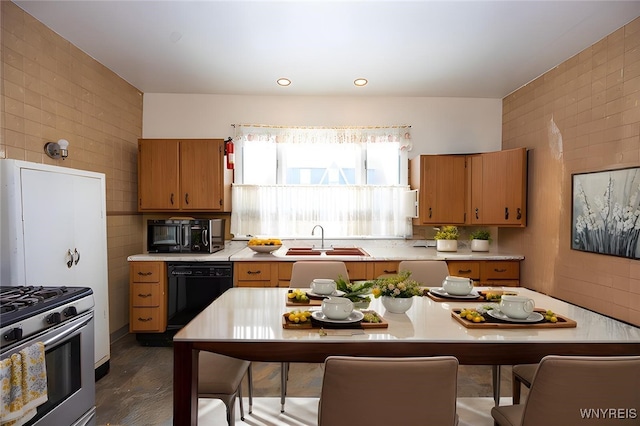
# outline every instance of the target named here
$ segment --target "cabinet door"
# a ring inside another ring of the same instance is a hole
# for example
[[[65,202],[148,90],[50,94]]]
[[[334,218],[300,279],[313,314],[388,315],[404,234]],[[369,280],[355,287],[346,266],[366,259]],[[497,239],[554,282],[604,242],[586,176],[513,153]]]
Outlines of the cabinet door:
[[[180,145],[180,160],[181,198],[180,203],[182,210],[222,210],[223,204],[222,200],[223,190],[223,171],[222,167],[223,157],[223,139],[207,140],[181,140]]]
[[[145,139],[139,141],[138,164],[138,194],[139,200],[138,209],[142,211],[175,210],[180,209],[179,172],[179,142],[175,140],[163,140]]]
[[[472,210],[472,214],[478,208],[480,220],[476,223],[490,225],[512,225],[521,226],[526,224],[526,148],[516,149],[482,154],[482,189],[481,202],[476,195],[472,196],[476,203]]]
[[[466,177],[466,161],[464,156],[448,155],[426,155],[421,157],[421,173],[419,211],[420,220],[422,224],[461,224],[465,223]]]

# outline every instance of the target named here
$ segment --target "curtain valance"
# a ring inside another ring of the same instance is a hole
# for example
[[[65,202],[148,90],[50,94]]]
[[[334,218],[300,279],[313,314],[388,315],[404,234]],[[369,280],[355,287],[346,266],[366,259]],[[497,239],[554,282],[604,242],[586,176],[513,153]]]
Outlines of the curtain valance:
[[[345,127],[295,127],[264,125],[253,125],[239,124],[234,126],[235,130],[234,141],[260,141],[280,143],[381,143],[395,142],[400,144],[400,148],[410,150],[412,146],[410,131],[411,127],[407,125],[387,126]]]

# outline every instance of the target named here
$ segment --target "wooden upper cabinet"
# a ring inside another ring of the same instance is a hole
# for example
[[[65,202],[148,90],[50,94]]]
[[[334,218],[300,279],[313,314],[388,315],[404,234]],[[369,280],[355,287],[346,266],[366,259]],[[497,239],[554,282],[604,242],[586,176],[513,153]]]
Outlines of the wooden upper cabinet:
[[[190,139],[186,140],[166,139],[140,139],[139,143],[138,164],[139,211],[223,211],[224,203],[224,173],[223,167],[224,151],[224,141],[220,139]]]
[[[525,147],[516,149],[507,150],[470,156],[471,178],[470,224],[475,224],[504,226],[526,226],[527,170],[527,156]]]
[[[170,210],[179,209],[179,142],[172,140],[155,140],[148,139],[139,141],[138,164],[138,186],[139,210]]]
[[[180,142],[181,190],[181,210],[222,210],[223,182],[223,139],[216,140],[189,140]]]
[[[462,155],[422,155],[413,159],[411,163],[411,188],[419,190],[419,217],[413,221],[417,225],[428,224],[464,224],[466,207],[466,183],[467,179],[466,168],[466,157]]]

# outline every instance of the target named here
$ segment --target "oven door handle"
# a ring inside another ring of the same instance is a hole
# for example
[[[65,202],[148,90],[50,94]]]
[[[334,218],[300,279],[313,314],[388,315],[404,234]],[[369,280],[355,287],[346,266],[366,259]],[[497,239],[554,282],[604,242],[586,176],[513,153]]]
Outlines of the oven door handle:
[[[45,349],[51,346],[55,345],[89,323],[93,319],[93,315],[92,315],[74,324],[70,324],[66,326],[64,330],[59,334],[57,334],[51,338],[43,342]]]

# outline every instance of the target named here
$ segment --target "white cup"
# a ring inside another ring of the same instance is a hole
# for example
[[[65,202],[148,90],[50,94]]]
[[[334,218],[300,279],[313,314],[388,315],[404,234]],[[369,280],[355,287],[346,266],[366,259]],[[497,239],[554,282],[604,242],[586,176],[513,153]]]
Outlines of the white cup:
[[[473,282],[471,279],[463,277],[447,276],[442,284],[444,289],[448,294],[452,295],[463,296],[468,295],[472,291],[473,287]]]
[[[343,320],[349,317],[353,310],[353,302],[347,298],[337,297],[328,297],[322,301],[322,305],[321,308],[323,313],[327,318],[335,320]]]
[[[526,319],[534,311],[535,305],[534,300],[523,296],[503,295],[500,302],[500,311],[504,313],[507,316],[514,319]]]
[[[319,295],[329,295],[335,292],[336,288],[336,282],[331,279],[314,279],[311,284],[311,290],[315,293]]]

